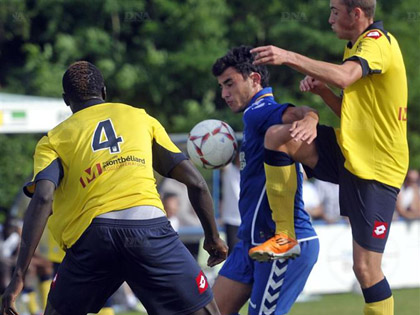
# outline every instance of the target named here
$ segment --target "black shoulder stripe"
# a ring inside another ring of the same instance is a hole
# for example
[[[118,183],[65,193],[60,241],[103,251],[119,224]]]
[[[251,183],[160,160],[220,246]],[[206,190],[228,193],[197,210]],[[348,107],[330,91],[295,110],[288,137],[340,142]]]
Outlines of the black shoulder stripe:
[[[364,77],[371,73],[371,68],[370,70],[368,62],[365,59],[358,56],[353,56],[343,61],[343,63],[347,61],[359,61],[361,65],[362,69],[362,76]]]
[[[59,158],[58,158],[53,161],[44,169],[38,173],[33,181],[26,184],[23,188],[23,190],[26,196],[31,197],[34,195],[27,189],[27,187],[32,185],[41,180],[48,180],[54,183],[56,188],[60,184],[62,177],[63,179],[64,173],[63,168],[61,162]]]
[[[153,157],[153,166],[154,170],[158,172],[161,175],[165,177],[169,177],[169,174],[174,167],[184,160],[187,160],[187,158],[182,152],[176,153],[170,151],[165,148],[159,144],[154,140],[153,141],[152,151]]]

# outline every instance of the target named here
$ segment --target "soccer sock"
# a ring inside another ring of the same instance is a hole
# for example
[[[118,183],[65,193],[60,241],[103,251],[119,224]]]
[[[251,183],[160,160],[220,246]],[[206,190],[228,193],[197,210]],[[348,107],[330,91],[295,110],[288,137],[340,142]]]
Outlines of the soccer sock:
[[[389,284],[385,277],[384,279],[372,286],[368,288],[362,290],[365,300],[364,315],[394,315],[394,301],[391,290]]]
[[[96,314],[101,315],[113,315],[115,314],[113,308],[109,307],[105,307],[103,308]]]
[[[40,286],[39,284],[40,290],[41,300],[43,308],[44,309],[45,309],[47,301],[48,295],[50,288],[51,284],[51,280],[49,276],[41,276],[40,279]]]
[[[276,225],[276,234],[282,233],[286,234],[289,238],[296,239],[294,225],[294,212],[295,196],[297,188],[297,181],[296,166],[293,160],[284,152],[276,151],[265,149],[264,156],[265,160],[264,165],[266,177],[266,190],[270,207],[272,211],[272,218]]]
[[[27,304],[28,310],[31,314],[35,314],[39,312],[39,307],[37,301],[37,296],[35,291],[32,291],[28,292],[28,302]]]

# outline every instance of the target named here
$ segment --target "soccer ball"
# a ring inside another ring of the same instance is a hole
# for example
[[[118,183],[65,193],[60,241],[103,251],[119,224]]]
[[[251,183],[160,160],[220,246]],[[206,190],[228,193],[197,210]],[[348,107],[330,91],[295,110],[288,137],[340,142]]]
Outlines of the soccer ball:
[[[233,129],[226,123],[219,120],[212,119],[202,121],[193,127],[189,134],[187,144],[187,149],[190,159],[198,166],[208,169],[213,169],[225,166],[233,160],[237,152],[237,141]]]

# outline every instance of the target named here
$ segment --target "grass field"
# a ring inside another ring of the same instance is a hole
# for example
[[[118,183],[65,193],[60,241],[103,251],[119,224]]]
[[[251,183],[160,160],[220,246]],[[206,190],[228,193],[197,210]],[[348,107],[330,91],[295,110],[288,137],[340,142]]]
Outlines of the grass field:
[[[292,315],[338,315],[359,315],[363,314],[363,296],[356,294],[337,294],[335,295],[327,295],[316,297],[314,300],[307,302],[296,303],[289,314]],[[393,290],[395,304],[395,315],[420,315],[420,288],[415,289]],[[145,313],[140,313],[131,312],[127,313],[118,313],[121,315],[145,315]],[[247,314],[247,305],[241,310],[240,314],[243,315]]]

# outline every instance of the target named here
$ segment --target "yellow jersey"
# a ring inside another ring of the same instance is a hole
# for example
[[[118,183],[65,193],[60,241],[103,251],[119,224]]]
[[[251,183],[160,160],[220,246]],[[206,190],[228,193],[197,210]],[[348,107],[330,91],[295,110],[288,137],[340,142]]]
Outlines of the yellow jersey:
[[[402,55],[397,40],[388,32],[383,29],[382,22],[375,22],[359,37],[352,47],[350,42],[345,49],[343,61],[356,60],[362,64],[363,77],[343,90],[341,117],[341,128],[337,132],[338,141],[345,157],[345,167],[352,173],[360,178],[377,181],[395,187],[400,188],[404,180],[408,167],[407,120],[407,86],[406,73]]]
[[[47,240],[47,244],[48,248],[47,255],[48,260],[54,263],[61,263],[65,256],[65,254],[64,250],[60,248],[60,247],[52,235],[50,230],[48,228],[47,235],[48,239]]]
[[[162,125],[142,109],[119,103],[101,103],[80,110],[50,131],[37,144],[34,157],[34,176],[32,181],[24,186],[24,190],[29,196],[33,194],[37,180],[46,179],[56,183],[56,189],[54,193],[53,212],[48,222],[48,226],[54,238],[64,250],[71,247],[82,234],[96,216],[112,211],[125,209],[136,206],[148,205],[157,207],[164,210],[156,188],[154,169],[166,177],[173,167],[186,158],[170,139]]]

